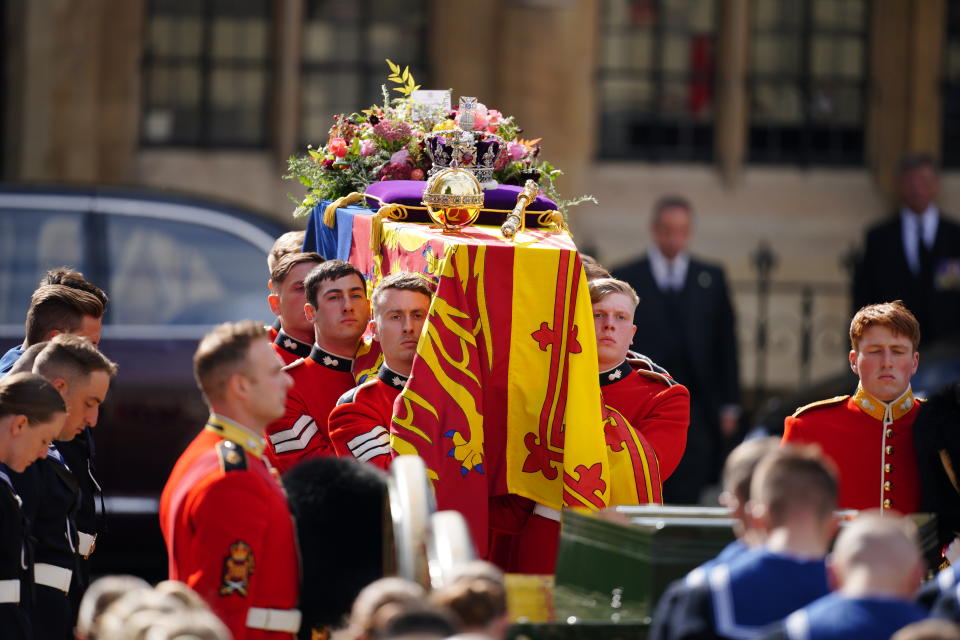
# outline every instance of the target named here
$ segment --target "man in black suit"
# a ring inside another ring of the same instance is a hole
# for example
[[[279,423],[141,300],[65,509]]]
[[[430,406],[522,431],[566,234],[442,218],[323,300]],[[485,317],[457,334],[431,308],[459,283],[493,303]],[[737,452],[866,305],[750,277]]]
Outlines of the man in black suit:
[[[920,154],[904,157],[899,170],[899,188],[902,205],[891,218],[870,228],[867,233],[863,256],[855,271],[853,285],[853,300],[855,310],[869,304],[901,300],[911,309],[922,327],[924,343],[929,344],[957,336],[960,331],[960,226],[943,215],[936,203],[939,185],[935,163],[930,155]]]
[[[685,198],[666,195],[655,204],[651,221],[651,233],[654,243],[641,259],[613,271],[614,277],[627,281],[635,288],[641,300],[635,312],[636,331],[633,344],[636,349],[667,369],[672,377],[689,389],[691,398],[691,420],[686,451],[680,465],[664,486],[664,502],[680,504],[698,504],[703,489],[716,480],[729,440],[736,434],[740,409],[738,360],[734,315],[722,268],[693,258],[687,251],[692,225],[692,207]]]

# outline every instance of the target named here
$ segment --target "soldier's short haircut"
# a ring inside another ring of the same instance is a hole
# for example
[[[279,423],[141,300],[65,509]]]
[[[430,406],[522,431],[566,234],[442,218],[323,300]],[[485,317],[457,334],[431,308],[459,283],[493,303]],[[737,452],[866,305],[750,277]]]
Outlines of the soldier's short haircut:
[[[70,334],[59,334],[53,338],[37,353],[32,370],[49,380],[60,378],[71,383],[88,376],[95,371],[102,371],[113,377],[117,372],[117,365],[104,356],[90,341],[83,337]]]
[[[29,424],[33,425],[49,421],[57,413],[62,413],[66,411],[65,404],[60,392],[44,378],[32,373],[23,372],[14,374],[9,374],[0,379],[0,418],[12,415],[25,415]]]
[[[321,254],[314,252],[304,252],[302,253],[290,253],[283,256],[277,261],[271,273],[271,280],[274,285],[282,284],[296,265],[304,263],[312,263],[316,265],[322,264],[325,260]]]
[[[932,154],[923,152],[925,153],[911,153],[903,156],[898,166],[898,175],[902,176],[906,173],[921,168],[929,168],[935,172],[938,169],[936,160]]]
[[[233,374],[249,375],[249,363],[248,356],[251,345],[257,340],[264,340],[268,338],[268,331],[262,324],[251,320],[246,320],[234,323],[224,323],[215,327],[201,339],[193,358],[194,374],[200,389],[208,401],[222,399],[226,383]]]
[[[746,440],[732,450],[724,464],[722,475],[722,489],[733,494],[741,504],[745,504],[751,497],[750,488],[751,480],[758,464],[764,457],[778,448],[780,439],[773,437],[767,437]]]
[[[50,285],[54,284],[66,286],[93,294],[101,303],[105,310],[108,305],[109,299],[106,293],[102,289],[86,280],[81,272],[74,270],[69,267],[63,266],[49,270],[39,282],[39,286]]]
[[[365,279],[361,271],[351,263],[336,259],[331,259],[324,262],[312,270],[304,280],[306,301],[317,308],[318,292],[322,283],[326,281],[334,281],[346,276],[353,274],[357,276],[364,287],[364,294],[366,294]]]
[[[866,331],[872,326],[884,326],[891,330],[895,335],[905,337],[911,341],[914,351],[918,349],[921,337],[920,326],[915,317],[901,301],[897,301],[868,305],[860,309],[854,316],[851,322],[849,333],[851,349],[855,351],[859,351],[859,343]]]
[[[606,278],[599,278],[589,282],[589,288],[591,304],[595,304],[608,295],[614,293],[619,293],[627,296],[631,301],[635,310],[640,300],[638,295],[631,285],[627,282],[610,277]]]
[[[32,293],[31,304],[27,313],[25,327],[26,342],[28,346],[44,340],[53,331],[72,333],[80,328],[84,317],[102,318],[104,311],[104,307],[100,300],[92,293],[66,285],[51,284],[41,286]]]
[[[820,519],[829,518],[836,507],[838,491],[837,475],[834,465],[822,453],[818,445],[784,445],[765,456],[756,467],[750,486],[751,500],[767,507],[773,526],[783,525],[794,512],[810,512]]]
[[[295,230],[284,233],[276,239],[267,257],[268,270],[272,273],[278,261],[284,256],[291,253],[298,253],[302,251],[305,235],[305,231],[301,230]]]
[[[608,278],[612,277],[611,273],[597,261],[597,259],[590,255],[582,253],[579,253],[580,257],[587,281],[590,281],[602,278]]]
[[[655,226],[659,221],[661,216],[666,210],[670,209],[679,208],[685,210],[688,214],[693,215],[693,209],[689,200],[682,196],[675,194],[669,194],[658,198],[653,207],[651,215],[651,221]]]
[[[431,282],[420,273],[409,271],[401,271],[392,274],[382,279],[375,288],[371,297],[373,315],[376,316],[385,296],[386,291],[392,289],[418,292],[424,295],[429,299],[434,295],[435,289]]]

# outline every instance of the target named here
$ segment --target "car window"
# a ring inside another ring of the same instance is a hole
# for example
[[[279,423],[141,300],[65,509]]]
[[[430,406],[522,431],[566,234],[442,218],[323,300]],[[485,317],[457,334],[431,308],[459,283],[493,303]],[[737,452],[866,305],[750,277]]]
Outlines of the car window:
[[[79,212],[49,212],[32,210],[0,209],[0,324],[22,326],[30,301],[32,293],[47,270],[61,266],[69,266],[80,271],[86,271],[82,241],[83,214]]]
[[[109,282],[113,324],[136,324],[206,325],[245,318],[268,321],[270,314],[266,301],[266,264],[263,250],[226,231],[184,222],[118,215],[108,217],[107,238],[110,271]]]

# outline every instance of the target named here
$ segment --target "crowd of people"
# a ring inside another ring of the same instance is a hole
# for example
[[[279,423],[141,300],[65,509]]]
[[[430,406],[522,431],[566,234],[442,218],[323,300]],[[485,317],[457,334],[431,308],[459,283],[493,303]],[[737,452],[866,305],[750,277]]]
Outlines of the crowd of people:
[[[23,342],[0,358],[0,627],[4,638],[293,638],[340,634],[352,638],[504,637],[508,624],[503,572],[550,574],[556,565],[562,513],[521,495],[492,495],[486,561],[469,565],[432,593],[398,578],[384,578],[383,504],[387,499],[386,472],[397,453],[390,444],[395,400],[408,384],[422,330],[430,314],[435,283],[423,274],[400,270],[370,287],[357,265],[304,251],[303,231],[279,237],[269,257],[268,305],[278,318],[271,328],[250,320],[220,324],[200,339],[193,360],[195,379],[211,414],[176,462],[160,497],[159,520],[169,559],[169,581],[154,587],[130,577],[105,577],[91,585],[90,561],[105,516],[95,471],[93,429],[118,367],[97,349],[108,295],[77,272],[63,267],[46,274],[31,298]],[[960,637],[956,629],[922,623],[929,615],[960,621],[960,577],[951,565],[917,591],[926,573],[913,524],[901,514],[937,511],[948,563],[960,549],[960,490],[955,469],[960,384],[952,386],[925,407],[909,386],[919,366],[921,324],[903,301],[867,299],[851,321],[849,365],[860,381],[855,393],[804,406],[786,420],[783,440],[751,440],[733,450],[722,469],[721,503],[734,514],[736,542],[668,589],[654,614],[651,638],[780,638],[889,637],[903,626],[908,638]],[[647,257],[612,274],[589,256],[582,256],[593,312],[603,429],[609,463],[612,504],[698,503],[736,439],[740,411],[733,315],[722,269],[689,256],[692,205],[672,195],[656,203],[651,220],[652,249]],[[901,225],[912,230],[916,277],[941,274],[941,265],[921,246],[931,229],[952,229],[931,204],[937,190],[922,179],[932,167],[915,159],[903,167],[905,215],[935,221]],[[837,536],[836,508],[862,511]]]

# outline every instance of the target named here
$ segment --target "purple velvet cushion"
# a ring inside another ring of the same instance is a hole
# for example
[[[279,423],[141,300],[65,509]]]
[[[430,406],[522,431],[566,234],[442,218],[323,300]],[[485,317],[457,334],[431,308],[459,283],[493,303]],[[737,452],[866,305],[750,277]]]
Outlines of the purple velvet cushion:
[[[422,196],[426,181],[400,180],[391,180],[373,183],[367,187],[366,192],[375,196],[388,203],[394,203],[406,205],[421,205]],[[484,208],[488,209],[511,210],[515,206],[518,195],[522,189],[518,186],[510,185],[500,185],[495,189],[484,191]],[[557,210],[556,202],[540,194],[526,210],[531,211]],[[370,200],[367,205],[376,210],[377,206],[375,201]]]

